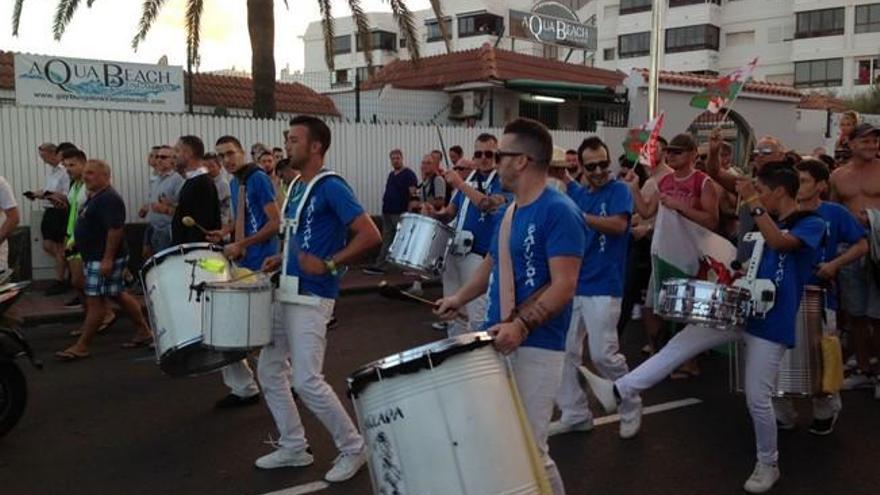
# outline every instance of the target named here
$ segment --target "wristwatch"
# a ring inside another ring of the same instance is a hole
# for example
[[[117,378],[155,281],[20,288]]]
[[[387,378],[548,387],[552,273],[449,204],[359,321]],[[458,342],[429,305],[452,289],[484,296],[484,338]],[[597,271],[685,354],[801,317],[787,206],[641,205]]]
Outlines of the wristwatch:
[[[334,262],[332,258],[327,258],[329,259],[324,260],[325,267],[326,267],[329,273],[335,276],[338,275],[338,267],[336,263]]]
[[[759,206],[756,207],[752,209],[751,209],[750,213],[752,217],[758,217],[763,215],[767,212],[766,211],[763,207]]]

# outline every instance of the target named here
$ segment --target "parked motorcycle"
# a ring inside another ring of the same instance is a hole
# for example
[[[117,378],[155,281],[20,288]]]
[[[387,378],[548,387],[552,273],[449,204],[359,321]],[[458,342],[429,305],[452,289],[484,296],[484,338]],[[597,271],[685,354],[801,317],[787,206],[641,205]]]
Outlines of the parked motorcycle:
[[[26,357],[36,369],[42,369],[42,363],[34,357],[34,353],[22,335],[16,328],[0,326],[0,438],[16,425],[24,412],[27,400],[27,386],[26,379],[16,360],[20,357]],[[19,299],[30,282],[21,282],[0,285],[0,318]]]

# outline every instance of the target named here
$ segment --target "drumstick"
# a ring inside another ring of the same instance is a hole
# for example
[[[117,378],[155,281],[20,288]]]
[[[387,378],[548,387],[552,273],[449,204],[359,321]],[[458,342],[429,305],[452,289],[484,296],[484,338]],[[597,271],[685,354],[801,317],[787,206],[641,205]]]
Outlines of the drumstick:
[[[429,300],[409,293],[396,287],[390,285],[387,281],[383,280],[378,285],[380,295],[389,298],[398,298],[402,297],[410,299],[432,307],[434,309],[438,308],[435,302]],[[458,313],[455,319],[461,323],[466,324],[467,320],[465,315],[462,313]]]
[[[202,233],[208,235],[209,231],[200,225],[190,216],[184,216],[181,220],[182,224],[187,227],[194,228],[192,227],[199,229]]]

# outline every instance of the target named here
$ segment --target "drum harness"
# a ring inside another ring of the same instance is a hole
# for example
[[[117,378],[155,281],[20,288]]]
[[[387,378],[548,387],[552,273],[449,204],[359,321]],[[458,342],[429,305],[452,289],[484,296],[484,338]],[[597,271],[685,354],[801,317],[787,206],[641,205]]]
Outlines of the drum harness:
[[[473,233],[463,230],[464,224],[471,202],[468,196],[464,195],[460,212],[457,213],[454,229],[454,235],[452,255],[463,256],[469,254],[473,246]],[[480,171],[474,170],[468,176],[465,182],[470,185],[477,184],[478,189],[484,189],[479,185],[484,184],[490,185],[498,172],[494,169],[485,180],[478,182],[473,179]],[[457,190],[454,194],[464,194]],[[481,193],[488,194],[487,191],[480,190]]]

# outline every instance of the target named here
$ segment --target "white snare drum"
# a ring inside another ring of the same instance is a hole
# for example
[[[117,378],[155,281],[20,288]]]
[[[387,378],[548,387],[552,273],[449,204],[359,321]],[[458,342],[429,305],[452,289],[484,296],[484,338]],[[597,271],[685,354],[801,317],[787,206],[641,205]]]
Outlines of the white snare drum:
[[[781,361],[774,393],[776,397],[811,397],[822,393],[822,382],[823,368],[821,342],[823,334],[823,322],[825,295],[823,288],[805,285],[803,294],[796,319],[796,339],[794,348],[786,349]],[[745,353],[744,344],[740,341],[736,346],[731,361],[731,375],[736,379],[735,390],[742,392],[744,388],[745,366]]]
[[[490,337],[485,333],[471,333],[415,348],[366,365],[347,379],[362,433],[370,451],[369,464],[374,493],[466,495],[539,494],[539,481],[544,475],[543,466],[533,466],[529,453],[534,447],[527,425],[518,413],[518,406],[503,358],[492,347]]]
[[[403,268],[415,270],[427,275],[437,275],[442,272],[454,238],[454,230],[449,226],[431,217],[409,213],[403,213],[400,218],[394,240],[389,248],[387,259],[392,263]]]
[[[230,276],[229,265],[222,253],[221,247],[207,243],[192,243],[175,246],[159,252],[146,261],[141,271],[145,299],[155,337],[155,348],[159,366],[169,376],[189,376],[212,371],[243,358],[246,354],[242,352],[231,353],[215,351],[202,347],[202,328],[201,295],[195,288],[199,283],[228,280]],[[207,260],[223,268],[217,272],[199,267],[199,260]]]
[[[202,302],[202,327],[203,345],[213,350],[249,350],[258,348],[271,343],[272,327],[272,285],[268,277],[258,273],[244,281],[230,283],[222,282],[210,282],[205,285]]]
[[[749,315],[751,298],[749,291],[741,288],[692,279],[671,279],[663,282],[654,311],[663,319],[677,322],[693,324],[722,329],[726,329],[742,327]]]

